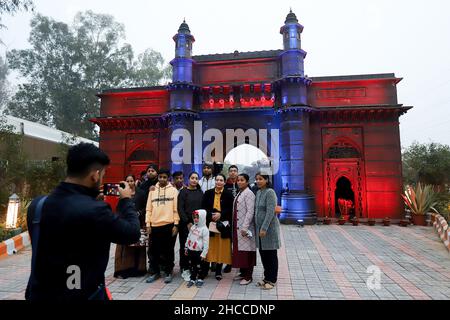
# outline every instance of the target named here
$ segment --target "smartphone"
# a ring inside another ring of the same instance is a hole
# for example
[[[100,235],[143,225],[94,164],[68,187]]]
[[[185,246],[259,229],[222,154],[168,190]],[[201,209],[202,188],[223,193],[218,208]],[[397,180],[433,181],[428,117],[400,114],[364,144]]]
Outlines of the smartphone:
[[[104,195],[109,196],[120,196],[119,189],[119,185],[121,188],[125,188],[125,185],[122,183],[105,183],[103,187],[103,191]]]

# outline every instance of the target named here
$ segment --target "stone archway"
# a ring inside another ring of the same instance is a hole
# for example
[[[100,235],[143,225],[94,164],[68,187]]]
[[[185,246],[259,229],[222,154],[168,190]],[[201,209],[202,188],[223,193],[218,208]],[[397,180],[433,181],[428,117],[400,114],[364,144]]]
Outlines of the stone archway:
[[[340,215],[338,201],[338,197],[353,201],[352,215],[361,218],[367,218],[365,180],[364,160],[360,151],[349,139],[339,139],[332,143],[325,154],[324,165],[324,201],[325,215],[331,217],[335,217]]]
[[[158,141],[159,135],[156,133],[152,133],[150,134],[130,134],[127,139],[126,154],[125,170],[124,175],[133,174],[136,178],[139,177],[141,172],[146,170],[149,163],[159,164],[159,145]]]
[[[224,159],[224,169],[226,172],[228,165],[237,165],[239,169],[239,173],[245,173],[249,175],[250,179],[250,184],[254,183],[254,178],[257,172],[259,172],[270,166],[270,161],[268,156],[260,149],[254,146],[248,144],[244,144],[236,147],[231,150],[227,154]],[[273,181],[273,177],[271,177],[270,181]]]
[[[223,164],[228,154],[238,147],[245,145],[250,145],[260,150],[269,161],[269,166],[271,165],[275,172],[272,182],[277,193],[281,194],[281,176],[278,171],[280,170],[279,157],[280,159],[280,147],[279,126],[278,121],[274,115],[272,110],[246,110],[232,113],[214,112],[204,112],[201,117],[203,134],[207,141],[203,141],[201,152],[204,160],[210,162],[217,162]],[[209,148],[214,139],[209,140],[210,138],[207,133],[212,129],[222,136],[222,149],[212,152]],[[227,143],[227,130],[236,132],[240,131],[245,136],[239,139],[236,137]]]

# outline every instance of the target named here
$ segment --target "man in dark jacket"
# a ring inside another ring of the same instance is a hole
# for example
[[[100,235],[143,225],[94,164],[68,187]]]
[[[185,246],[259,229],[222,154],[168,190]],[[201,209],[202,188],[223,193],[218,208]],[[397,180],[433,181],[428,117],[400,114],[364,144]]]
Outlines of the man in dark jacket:
[[[228,170],[228,178],[225,185],[225,190],[227,190],[232,193],[234,198],[236,197],[239,191],[239,188],[237,184],[237,178],[239,173],[238,171],[238,167],[235,165],[231,165]]]
[[[139,187],[142,192],[143,193],[139,193],[138,198],[135,200],[144,204],[144,213],[148,200],[149,192],[154,189],[158,181],[158,175],[159,169],[156,164],[148,164],[146,171],[146,180],[141,183]],[[148,242],[148,250],[150,251],[152,244],[152,239],[153,238],[149,237]],[[150,260],[151,255],[148,253],[148,265],[150,266],[152,265],[151,258]],[[144,226],[145,224],[145,212],[144,214]]]
[[[147,179],[143,182],[140,184],[139,188],[143,191],[145,196],[143,201],[145,202],[145,206],[147,204],[148,196],[151,188],[155,186],[158,182],[158,172],[159,170],[157,165],[153,164],[149,164],[147,167],[146,175]]]
[[[32,222],[37,204],[41,198],[35,199],[29,207],[27,219],[31,240],[34,246],[33,234],[38,226],[40,230],[35,265],[30,278],[25,295],[27,300],[76,300],[105,299],[105,295],[98,289],[105,285],[105,272],[109,259],[111,242],[126,245],[137,242],[140,237],[140,228],[138,216],[131,198],[131,189],[125,181],[125,188],[119,188],[120,198],[117,210],[119,214],[114,214],[109,205],[96,199],[99,193],[106,167],[110,161],[107,155],[93,144],[81,143],[70,148],[67,157],[67,178],[56,187],[43,204],[40,224],[35,226]]]

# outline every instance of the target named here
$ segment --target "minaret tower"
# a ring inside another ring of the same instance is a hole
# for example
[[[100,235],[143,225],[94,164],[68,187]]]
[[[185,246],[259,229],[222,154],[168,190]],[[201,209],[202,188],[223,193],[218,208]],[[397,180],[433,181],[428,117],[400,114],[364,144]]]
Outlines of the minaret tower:
[[[283,37],[283,52],[279,55],[281,78],[274,83],[278,98],[276,103],[280,122],[281,156],[280,163],[282,187],[284,191],[281,197],[283,210],[281,218],[284,223],[297,223],[300,219],[306,224],[314,224],[317,219],[314,207],[314,198],[305,192],[305,153],[309,123],[309,115],[312,110],[307,104],[307,87],[312,82],[304,76],[304,60],[307,53],[301,49],[301,34],[303,29],[292,9],[287,16],[285,22],[280,31]]]
[[[183,129],[188,131],[192,138],[194,135],[194,121],[198,118],[198,114],[194,107],[194,95],[200,89],[193,82],[193,65],[195,62],[192,58],[192,45],[195,40],[190,31],[188,24],[184,21],[180,26],[177,33],[173,38],[176,44],[175,49],[175,58],[170,62],[173,71],[172,82],[166,87],[170,93],[170,110],[165,116],[168,121],[169,135],[169,152],[171,155],[171,168],[172,172],[177,171],[189,172],[193,170],[194,161],[193,156],[193,141],[181,140],[183,141],[180,146],[180,139],[177,129]],[[179,155],[183,153],[183,163],[175,163],[173,154]],[[191,152],[186,157],[185,153],[187,147]],[[184,163],[185,157],[190,158]],[[183,145],[185,149],[181,149]]]
[[[175,110],[179,109],[186,110],[192,110],[193,106],[193,94],[197,87],[193,85],[192,71],[194,62],[192,59],[192,45],[195,39],[191,34],[189,27],[185,21],[180,26],[177,33],[173,38],[176,44],[175,51],[175,58],[170,62],[172,66],[173,70],[172,82],[169,86],[170,93],[170,109]]]

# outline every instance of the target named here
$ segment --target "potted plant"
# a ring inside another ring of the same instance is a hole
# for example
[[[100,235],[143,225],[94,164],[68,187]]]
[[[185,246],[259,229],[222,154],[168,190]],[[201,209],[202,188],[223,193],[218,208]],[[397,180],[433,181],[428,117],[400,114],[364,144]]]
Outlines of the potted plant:
[[[400,221],[399,224],[399,225],[403,227],[407,227],[409,225],[410,221],[408,219],[404,219]]]
[[[354,226],[358,226],[359,224],[359,218],[355,216],[351,221],[353,225]]]
[[[383,220],[383,226],[390,226],[390,219],[389,217],[385,217]]]
[[[340,225],[344,225],[346,222],[346,221],[345,217],[341,215],[338,221],[339,226]]]
[[[368,225],[371,226],[375,226],[376,222],[377,221],[373,218],[369,218],[368,221]]]
[[[416,187],[408,186],[402,196],[406,205],[411,211],[412,221],[414,225],[426,226],[426,215],[431,209],[437,213],[438,213],[434,207],[436,204],[436,193],[434,190],[432,185],[423,185],[419,182]]]
[[[323,224],[326,225],[330,225],[331,224],[331,220],[330,217],[326,216],[323,221]]]

